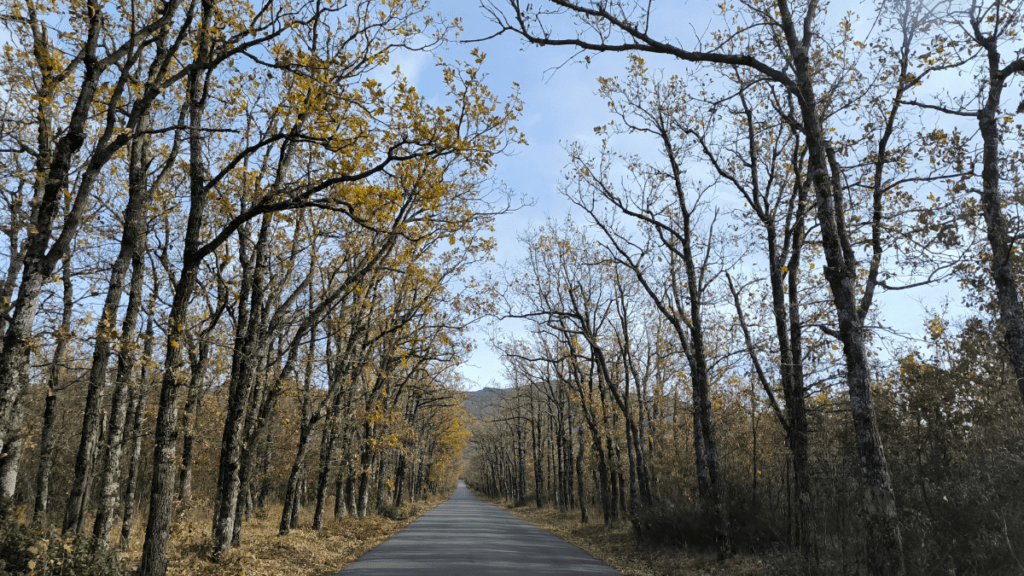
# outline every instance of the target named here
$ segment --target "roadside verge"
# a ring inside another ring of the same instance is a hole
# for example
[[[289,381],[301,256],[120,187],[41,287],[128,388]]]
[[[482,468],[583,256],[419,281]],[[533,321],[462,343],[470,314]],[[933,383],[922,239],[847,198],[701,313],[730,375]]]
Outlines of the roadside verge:
[[[506,500],[490,498],[473,491],[477,497],[545,530],[580,548],[626,576],[758,576],[768,572],[769,565],[759,558],[748,556],[737,556],[720,563],[710,556],[694,556],[677,549],[651,548],[635,548],[630,523],[623,521],[606,530],[599,518],[584,525],[580,521],[578,511],[563,513],[550,506],[539,509],[531,505],[514,509]]]

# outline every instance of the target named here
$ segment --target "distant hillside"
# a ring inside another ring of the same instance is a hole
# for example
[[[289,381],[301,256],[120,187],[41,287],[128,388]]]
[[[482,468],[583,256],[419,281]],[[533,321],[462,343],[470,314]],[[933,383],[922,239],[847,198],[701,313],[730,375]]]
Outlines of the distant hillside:
[[[490,411],[491,407],[502,399],[510,390],[486,387],[479,390],[465,392],[464,408],[477,419],[484,418]]]

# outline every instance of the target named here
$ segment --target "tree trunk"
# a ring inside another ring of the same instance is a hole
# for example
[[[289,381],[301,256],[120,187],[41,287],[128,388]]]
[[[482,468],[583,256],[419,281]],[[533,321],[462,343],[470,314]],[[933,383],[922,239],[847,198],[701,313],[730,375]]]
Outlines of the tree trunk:
[[[413,498],[413,501],[417,501],[421,500],[423,496],[424,476],[424,456],[422,448],[418,455],[416,473],[413,484],[412,494]]]
[[[358,480],[358,493],[356,510],[359,518],[365,518],[367,510],[371,477],[371,470],[373,462],[373,455],[371,451],[370,444],[373,437],[374,426],[371,422],[364,425],[364,430],[360,460],[360,468]]]
[[[1001,59],[996,38],[979,42],[986,52],[989,80],[987,84],[988,92],[984,106],[978,113],[978,123],[983,142],[981,206],[986,226],[986,235],[991,252],[990,270],[996,289],[996,298],[999,308],[999,320],[1003,330],[1007,355],[1013,368],[1019,392],[1024,401],[1024,316],[1012,260],[1016,238],[1012,235],[1009,223],[1003,212],[1005,201],[1000,182],[1000,154],[1001,138],[997,117],[1000,113],[1001,95],[1009,76],[1001,71]]]
[[[244,440],[244,426],[250,403],[250,394],[257,378],[254,343],[250,340],[238,351],[242,356],[238,373],[234,374],[229,385],[228,402],[222,439],[218,472],[218,483],[213,530],[213,560],[218,561],[230,549],[234,535],[234,527],[238,502],[241,492],[241,459]]]
[[[270,467],[273,443],[272,432],[268,424],[266,437],[263,443],[263,448],[264,452],[261,460],[260,489],[256,505],[258,509],[264,509],[271,490],[272,484],[270,474]]]
[[[119,251],[111,267],[106,297],[97,326],[80,443],[75,463],[75,470],[64,523],[64,532],[81,525],[85,507],[84,495],[90,479],[87,474],[96,455],[102,399],[106,381],[112,345],[118,335],[116,327],[118,309],[124,289],[129,267],[135,261],[140,277],[146,234],[146,209],[151,196],[147,180],[149,138],[144,136],[135,140],[131,147],[129,173],[129,194],[124,213],[124,223]],[[138,125],[140,130],[149,130],[149,121],[145,119]],[[112,421],[121,429],[124,423],[115,416]],[[132,332],[128,341],[134,341],[134,323],[129,327]],[[124,396],[122,388],[121,406],[113,409],[124,408]],[[137,298],[135,312],[137,317],[139,303]],[[141,276],[137,287],[141,291]],[[111,508],[104,511],[109,515]]]
[[[578,498],[581,515],[581,523],[585,524],[589,521],[587,506],[584,497],[584,475],[583,468],[584,446],[584,435],[582,427],[577,431],[578,447],[575,463],[577,482]]]
[[[345,493],[344,498],[347,505],[349,516],[358,517],[357,502],[357,493],[356,488],[357,480],[356,471],[351,463],[346,478],[344,491]]]
[[[323,433],[317,488],[316,501],[312,529],[319,531],[322,527],[329,485],[329,478],[334,447],[338,432],[337,425],[337,410],[333,410]]]
[[[0,455],[0,507],[13,503],[16,489],[21,456],[24,446],[24,408],[23,403],[20,398],[16,405],[7,444],[4,453]],[[26,373],[25,380],[29,379]]]
[[[173,298],[167,321],[167,343],[154,442],[153,474],[146,534],[138,576],[165,576],[167,565],[167,549],[170,537],[171,516],[175,494],[174,485],[177,467],[176,454],[178,438],[178,397],[184,384],[182,346],[188,344],[183,332],[186,326],[188,306],[197,281],[197,276],[202,259],[200,243],[204,217],[208,201],[203,158],[204,137],[202,123],[207,96],[207,85],[202,72],[197,68],[189,73],[188,81],[190,162],[189,167],[189,214],[184,240],[182,269],[175,286]],[[210,31],[214,8],[209,0],[203,0],[196,61],[203,64],[209,60],[211,37]]]
[[[144,389],[144,383],[140,383],[138,387],[132,390],[133,397],[131,402],[132,418],[131,432],[132,442],[132,450],[129,462],[129,469],[126,484],[126,492],[123,504],[122,523],[119,548],[126,551],[130,539],[136,505],[136,493],[141,465],[142,431],[145,409],[147,401],[147,395]]]
[[[52,101],[55,92],[50,81],[44,82],[44,93],[37,103],[38,129],[37,133],[38,153],[36,157],[31,229],[26,239],[21,278],[10,322],[5,332],[0,362],[0,454],[7,451],[8,436],[14,428],[16,410],[30,366],[29,361],[34,324],[42,287],[48,280],[57,262],[63,258],[75,234],[91,193],[91,183],[81,182],[71,212],[66,217],[58,242],[51,248],[50,243],[55,221],[64,203],[72,161],[87,140],[87,126],[103,70],[96,55],[102,24],[102,17],[98,14],[86,19],[87,37],[83,54],[83,75],[76,100],[63,133],[55,142],[53,136],[59,132],[52,127],[55,117]],[[39,58],[44,70],[54,73],[50,55],[43,53]],[[36,45],[44,51],[51,47]]]
[[[533,454],[534,479],[535,483],[535,497],[537,508],[542,508],[544,504],[544,485],[543,462],[543,452],[541,441],[540,419],[533,411],[533,402],[531,396],[531,434]]]
[[[599,457],[598,469],[604,524],[606,529],[611,527],[614,503],[612,498],[609,474],[609,469],[606,456],[602,447],[600,438],[596,432],[592,432],[593,437],[593,446]]]
[[[129,387],[134,373],[136,361],[136,342],[137,326],[141,305],[145,268],[143,258],[146,244],[144,236],[134,255],[132,277],[129,289],[129,297],[122,329],[120,348],[118,354],[118,366],[112,400],[110,421],[106,436],[107,462],[100,489],[100,501],[92,533],[104,544],[109,543],[121,487],[121,460],[123,452],[123,439],[129,400]]]
[[[399,456],[398,463],[396,467],[394,487],[395,492],[393,504],[396,508],[400,508],[404,505],[405,495],[406,474],[407,460],[406,456],[403,451]]]
[[[154,324],[155,311],[151,300],[150,308],[147,315],[147,323],[143,356],[144,361],[141,371],[138,385],[131,388],[131,398],[130,403],[132,448],[126,485],[126,495],[123,503],[122,526],[119,547],[122,551],[128,548],[136,505],[136,493],[141,464],[142,430],[144,415],[148,396],[147,391],[149,383],[149,365],[152,361],[155,343]]]
[[[555,457],[557,480],[557,490],[556,494],[557,504],[560,512],[565,513],[568,509],[567,505],[566,490],[564,446],[565,442],[563,426],[560,417],[558,423],[555,428],[556,436]]]
[[[232,526],[231,547],[239,547],[241,543],[241,532],[243,520],[251,517],[251,483],[255,470],[255,454],[259,448],[260,438],[268,423],[270,414],[276,404],[277,398],[281,391],[280,386],[276,385],[268,389],[267,381],[268,375],[259,378],[251,395],[251,401],[247,412],[238,467],[238,499],[235,506],[235,519]]]
[[[182,422],[183,435],[182,452],[182,462],[179,474],[177,499],[181,502],[187,502],[191,499],[194,462],[195,458],[196,420],[199,411],[206,391],[204,383],[209,357],[210,342],[205,341],[198,343],[198,359],[190,368],[190,380]]]
[[[36,494],[33,519],[37,522],[46,524],[46,514],[48,502],[50,476],[53,460],[53,427],[55,419],[57,400],[57,394],[52,381],[48,384],[47,396],[45,400],[40,448],[40,458],[36,484]]]
[[[7,319],[13,303],[14,290],[24,261],[26,242],[19,242],[20,231],[25,227],[24,213],[18,208],[12,208],[12,213],[6,233],[9,241],[9,255],[7,274],[4,282],[0,287],[0,353],[2,353],[2,340],[6,332],[8,324]],[[12,206],[21,206],[24,201],[24,181],[20,181]],[[67,255],[62,259],[67,262]]]
[[[279,527],[279,536],[286,536],[291,530],[293,511],[297,509],[298,505],[299,486],[305,458],[314,425],[305,422],[300,430],[299,444],[288,481],[284,501],[284,506]]]
[[[56,415],[57,393],[62,382],[67,345],[71,337],[71,323],[74,303],[72,278],[70,264],[70,255],[63,258],[62,271],[63,297],[63,310],[61,322],[56,335],[56,343],[48,377],[48,387],[43,419],[42,434],[40,442],[40,461],[37,475],[34,519],[47,525],[46,514],[48,508],[50,477],[53,460],[53,427]]]
[[[387,480],[387,476],[386,472],[388,464],[388,459],[386,453],[382,453],[378,459],[378,467],[376,477],[377,484],[376,489],[376,494],[375,511],[379,514],[385,507],[388,495]]]
[[[572,425],[571,408],[567,404],[566,409],[566,423],[563,425],[565,437],[564,442],[564,455],[565,459],[564,474],[564,495],[567,506],[570,510],[575,508],[575,497],[573,488],[574,484],[574,478],[573,463],[574,465],[572,434]]]
[[[306,493],[307,485],[304,470],[299,485],[299,490],[296,492],[294,505],[291,512],[290,525],[291,529],[298,529],[299,525],[299,517],[302,506],[304,502],[304,497]]]
[[[346,483],[352,475],[352,467],[351,462],[346,456],[343,469],[340,465],[336,476],[335,485],[335,496],[334,517],[339,520],[343,518],[346,514],[350,514],[346,489]]]

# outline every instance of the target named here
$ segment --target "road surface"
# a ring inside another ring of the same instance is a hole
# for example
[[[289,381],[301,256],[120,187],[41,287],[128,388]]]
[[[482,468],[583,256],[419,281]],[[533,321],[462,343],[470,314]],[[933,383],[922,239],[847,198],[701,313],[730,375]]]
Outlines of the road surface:
[[[542,576],[568,574],[589,574],[601,576],[621,576],[619,573],[573,545],[499,508],[481,501],[460,482],[457,489],[450,499],[423,515],[399,533],[369,552],[341,571],[335,576],[413,576],[483,576],[516,575]]]

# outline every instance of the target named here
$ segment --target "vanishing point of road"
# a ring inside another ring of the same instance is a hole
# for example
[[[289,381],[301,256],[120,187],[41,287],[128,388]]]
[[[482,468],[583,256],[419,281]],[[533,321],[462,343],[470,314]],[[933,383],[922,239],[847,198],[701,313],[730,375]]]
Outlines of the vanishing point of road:
[[[460,482],[457,489],[450,499],[424,514],[407,527],[348,566],[335,576],[476,576],[590,574],[601,576],[621,576],[619,573],[573,545],[495,506],[482,502]]]

